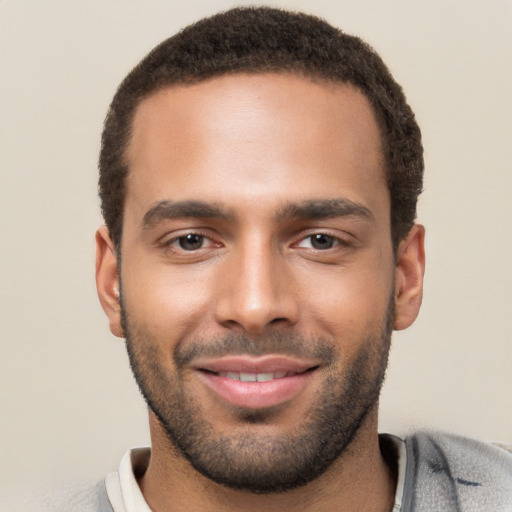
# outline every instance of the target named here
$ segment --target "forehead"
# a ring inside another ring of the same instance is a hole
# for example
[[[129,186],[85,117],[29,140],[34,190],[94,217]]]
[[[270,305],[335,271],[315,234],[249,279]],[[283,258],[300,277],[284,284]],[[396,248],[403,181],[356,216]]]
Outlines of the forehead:
[[[127,156],[129,167],[125,213],[134,207],[140,216],[158,200],[202,200],[228,203],[235,208],[250,205],[250,200],[273,207],[277,201],[281,202],[342,196],[360,203],[388,201],[380,134],[374,113],[366,97],[351,85],[329,83],[289,74],[234,74],[194,84],[169,87],[159,91],[140,103],[135,113]]]

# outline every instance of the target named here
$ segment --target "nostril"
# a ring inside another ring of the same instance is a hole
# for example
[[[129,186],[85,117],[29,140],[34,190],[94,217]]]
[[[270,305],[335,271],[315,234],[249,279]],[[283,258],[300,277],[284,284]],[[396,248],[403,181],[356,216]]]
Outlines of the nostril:
[[[286,318],[282,317],[278,318],[276,318],[270,321],[270,324],[274,324],[282,322],[286,322],[287,320]]]

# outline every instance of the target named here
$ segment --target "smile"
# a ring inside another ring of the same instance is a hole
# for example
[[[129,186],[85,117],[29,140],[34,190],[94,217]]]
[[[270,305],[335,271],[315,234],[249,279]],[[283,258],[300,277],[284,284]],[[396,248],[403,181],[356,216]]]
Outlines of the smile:
[[[216,374],[219,376],[234,380],[245,382],[268,382],[277,379],[281,379],[285,377],[290,377],[303,372],[293,372],[279,371],[277,372],[258,373],[240,372],[220,372]]]
[[[202,362],[196,366],[197,375],[214,396],[233,406],[251,409],[255,409],[275,406],[291,400],[307,387],[319,366],[318,361],[311,360],[305,361],[279,356],[250,357],[246,356],[227,356],[222,358]]]

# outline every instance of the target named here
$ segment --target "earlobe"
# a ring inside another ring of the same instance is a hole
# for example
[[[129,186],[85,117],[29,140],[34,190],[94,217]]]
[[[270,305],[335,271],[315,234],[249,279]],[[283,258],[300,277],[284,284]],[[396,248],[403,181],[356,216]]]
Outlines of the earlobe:
[[[422,225],[416,224],[411,229],[405,239],[400,242],[397,252],[397,260],[395,272],[395,313],[394,330],[400,330],[405,329],[411,325],[418,315],[422,300],[423,286],[423,278],[425,267],[424,238],[425,234],[425,230]]]
[[[121,321],[121,313],[119,287],[119,272],[116,251],[106,226],[101,226],[96,233],[96,283],[98,296],[103,309],[108,317],[111,332],[118,337],[124,337]]]

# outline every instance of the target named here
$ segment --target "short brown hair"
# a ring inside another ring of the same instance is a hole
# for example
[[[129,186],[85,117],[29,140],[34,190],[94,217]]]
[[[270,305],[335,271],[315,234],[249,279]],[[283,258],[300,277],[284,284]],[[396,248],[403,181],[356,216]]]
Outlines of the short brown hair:
[[[120,250],[125,194],[125,179],[129,171],[125,157],[135,110],[141,101],[158,90],[171,85],[199,82],[215,76],[232,73],[290,72],[340,83],[349,83],[361,90],[371,103],[380,126],[385,154],[387,182],[391,201],[391,232],[394,249],[407,234],[415,221],[417,199],[422,189],[424,163],[420,130],[402,91],[377,53],[360,38],[346,34],[317,17],[266,7],[234,8],[233,9],[201,20],[187,27],[154,48],[125,78],[115,94],[105,121],[99,163],[99,192],[103,216],[115,246]]]

